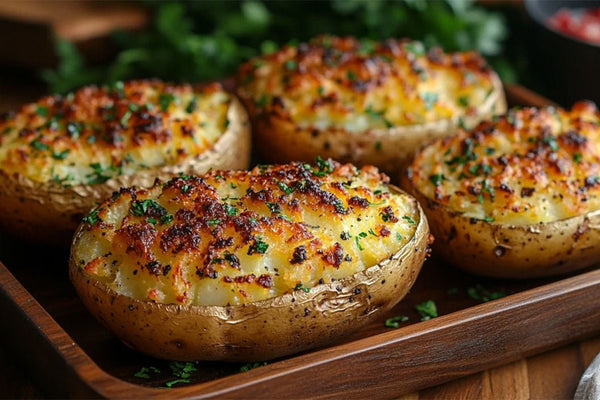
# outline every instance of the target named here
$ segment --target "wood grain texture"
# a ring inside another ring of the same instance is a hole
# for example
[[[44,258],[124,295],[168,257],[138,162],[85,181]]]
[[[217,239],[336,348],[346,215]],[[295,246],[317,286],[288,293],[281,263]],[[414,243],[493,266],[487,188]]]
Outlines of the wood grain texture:
[[[600,332],[600,306],[597,295],[600,284],[600,270],[593,270],[570,277],[520,282],[478,278],[446,266],[441,260],[434,259],[427,262],[413,290],[405,300],[387,315],[336,345],[270,363],[266,366],[241,373],[239,364],[198,363],[193,384],[168,390],[159,389],[169,378],[163,374],[147,381],[132,377],[141,366],[156,365],[168,372],[168,365],[133,352],[125,347],[109,332],[92,319],[74,293],[66,273],[66,249],[38,248],[32,251],[30,244],[0,237],[0,258],[9,268],[0,266],[0,311],[9,330],[0,330],[0,336],[35,380],[35,385],[54,395],[82,397],[170,397],[287,398],[307,397],[324,398],[354,397],[365,398],[403,398],[414,400],[422,398],[553,398],[573,392],[579,376],[600,349],[600,340],[594,339],[566,346]],[[478,283],[495,290],[505,289],[513,295],[489,303],[479,304],[467,296],[466,289]],[[413,306],[428,299],[436,300],[441,317],[421,322]],[[531,104],[544,101],[520,87],[516,92],[508,85],[508,97],[514,103]],[[409,321],[396,330],[383,327],[384,318],[394,315],[408,315]],[[37,393],[15,390],[17,397],[35,397]],[[569,374],[555,375],[565,368],[570,368]]]

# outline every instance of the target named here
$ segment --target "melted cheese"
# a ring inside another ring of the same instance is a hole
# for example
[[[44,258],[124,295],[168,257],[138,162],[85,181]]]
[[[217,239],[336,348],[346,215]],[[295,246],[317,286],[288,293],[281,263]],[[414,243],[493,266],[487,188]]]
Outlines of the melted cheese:
[[[354,133],[372,129],[419,124],[472,114],[493,91],[493,79],[496,75],[479,55],[473,52],[445,54],[438,47],[426,52],[422,43],[408,40],[388,40],[381,43],[329,36],[322,36],[296,47],[288,46],[277,52],[254,59],[241,66],[238,76],[239,95],[252,103],[258,113],[278,115],[291,121],[297,126],[322,130],[339,129]]]
[[[600,114],[593,103],[579,102],[570,111],[548,107],[542,109],[528,108],[511,110],[508,114],[492,122],[483,123],[469,133],[463,132],[456,136],[435,141],[418,154],[409,171],[414,186],[428,197],[470,217],[505,224],[524,225],[561,220],[583,214],[600,208]]]
[[[313,286],[349,276],[370,267],[391,256],[413,238],[419,219],[416,202],[404,194],[390,193],[386,177],[370,166],[357,171],[354,166],[322,161],[317,167],[299,163],[272,167],[257,167],[252,171],[212,172],[203,177],[180,177],[146,190],[124,189],[90,213],[73,250],[80,267],[119,293],[136,298],[166,303],[205,305],[235,305],[274,297],[296,290],[309,290]]]
[[[101,183],[119,174],[131,175],[140,170],[159,166],[176,164],[187,158],[198,156],[213,145],[227,129],[227,114],[231,98],[218,84],[199,89],[189,85],[174,86],[154,80],[119,83],[110,88],[92,86],[83,88],[66,96],[47,96],[34,103],[25,105],[18,112],[9,114],[0,119],[0,169],[10,174],[17,173],[37,182],[52,182],[68,185]]]

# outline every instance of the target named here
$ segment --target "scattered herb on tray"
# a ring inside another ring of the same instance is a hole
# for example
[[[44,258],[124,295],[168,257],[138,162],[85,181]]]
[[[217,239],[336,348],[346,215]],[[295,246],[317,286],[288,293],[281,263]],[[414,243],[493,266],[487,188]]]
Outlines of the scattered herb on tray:
[[[385,326],[387,327],[394,328],[398,328],[400,323],[408,321],[409,317],[403,315],[401,316],[396,316],[389,318],[385,321]]]
[[[491,291],[487,289],[480,284],[477,284],[473,287],[469,287],[467,290],[468,295],[473,299],[483,302],[486,302],[504,297],[509,293],[503,290],[497,291]]]
[[[429,320],[429,319],[437,317],[438,313],[436,305],[433,300],[429,300],[415,306],[416,311],[422,316],[421,321]]]

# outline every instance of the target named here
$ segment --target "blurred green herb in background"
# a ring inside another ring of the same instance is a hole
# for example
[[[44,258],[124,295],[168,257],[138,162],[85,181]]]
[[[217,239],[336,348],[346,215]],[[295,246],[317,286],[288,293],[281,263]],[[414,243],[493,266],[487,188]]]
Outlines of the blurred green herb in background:
[[[506,24],[501,15],[487,10],[469,0],[427,1],[423,0],[340,0],[316,1],[214,1],[178,2],[146,1],[145,5],[154,10],[153,24],[144,31],[131,33],[117,32],[113,36],[118,52],[114,60],[108,65],[88,66],[72,43],[59,41],[56,48],[61,62],[56,70],[43,71],[42,76],[52,92],[64,93],[87,83],[109,83],[123,79],[156,77],[177,82],[184,81],[194,82],[217,78],[233,74],[241,62],[262,52],[272,52],[284,44],[307,40],[321,33],[348,35],[379,40],[391,37],[397,38],[406,37],[423,41],[427,47],[438,45],[447,51],[476,50],[486,57],[505,80],[512,81],[515,77],[512,68],[501,56],[502,44],[507,35]]]

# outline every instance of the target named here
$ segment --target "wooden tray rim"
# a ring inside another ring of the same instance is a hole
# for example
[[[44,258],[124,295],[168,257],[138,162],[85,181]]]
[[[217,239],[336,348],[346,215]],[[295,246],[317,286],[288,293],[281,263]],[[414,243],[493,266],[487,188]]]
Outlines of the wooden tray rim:
[[[122,396],[125,392],[129,396],[146,398],[187,397],[204,398],[231,395],[239,396],[247,388],[327,364],[343,362],[345,358],[354,358],[381,348],[392,348],[399,343],[417,338],[422,338],[437,332],[488,319],[507,312],[524,311],[536,304],[554,302],[579,304],[582,297],[598,293],[600,289],[600,269],[591,271],[505,297],[391,331],[378,334],[349,343],[334,346],[269,364],[263,367],[202,383],[169,389],[153,388],[124,381],[111,375],[99,367],[13,275],[0,261],[0,293],[21,310],[42,337],[46,338],[53,348],[76,374],[82,383],[98,395],[111,398]],[[479,364],[474,368],[468,368],[447,379],[435,380],[436,384],[517,359],[522,356],[535,354],[539,349],[525,349],[522,353]],[[600,331],[600,304],[596,304],[591,325],[596,327],[588,331],[576,333],[564,343],[583,338]],[[540,349],[550,349],[565,341],[552,343],[540,343]],[[418,390],[430,385],[407,386],[407,389]],[[16,300],[21,299],[20,307]]]

